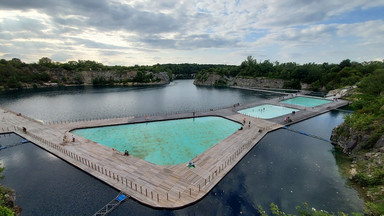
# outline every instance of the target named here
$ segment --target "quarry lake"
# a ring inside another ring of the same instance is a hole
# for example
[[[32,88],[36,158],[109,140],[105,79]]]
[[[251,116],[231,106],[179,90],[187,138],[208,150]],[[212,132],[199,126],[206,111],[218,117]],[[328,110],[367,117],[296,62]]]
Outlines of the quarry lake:
[[[125,202],[110,215],[255,215],[260,204],[266,210],[272,202],[288,213],[296,213],[295,207],[305,202],[312,207],[333,212],[342,211],[349,213],[363,211],[363,201],[358,197],[358,193],[346,184],[346,180],[339,172],[335,157],[336,152],[330,143],[299,134],[282,128],[266,135],[229,173],[208,195],[193,205],[176,210],[154,209],[141,204],[132,199]],[[280,96],[279,95],[227,88],[195,87],[191,80],[176,80],[169,85],[153,87],[69,87],[35,90],[14,91],[0,94],[0,106],[46,122],[55,121],[102,118],[110,117],[199,111],[231,106],[236,103],[247,103]],[[27,143],[0,151],[0,163],[6,167],[1,183],[15,189],[17,193],[16,203],[23,208],[22,215],[92,215],[117,195],[118,191],[56,157],[31,143]],[[343,122],[344,112],[332,111],[295,124],[289,128],[329,139],[332,129]],[[21,142],[22,138],[13,134],[0,136],[0,145],[13,145]]]

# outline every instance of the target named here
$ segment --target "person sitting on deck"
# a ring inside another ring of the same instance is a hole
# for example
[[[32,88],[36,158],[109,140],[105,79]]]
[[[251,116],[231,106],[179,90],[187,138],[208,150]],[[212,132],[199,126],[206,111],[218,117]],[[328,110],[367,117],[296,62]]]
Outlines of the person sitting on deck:
[[[125,156],[129,156],[129,154],[128,150],[125,150],[124,154]]]
[[[292,122],[292,121],[288,115],[285,120],[286,123]]]
[[[195,166],[194,162],[190,161],[188,164],[188,167],[191,168],[195,168]]]

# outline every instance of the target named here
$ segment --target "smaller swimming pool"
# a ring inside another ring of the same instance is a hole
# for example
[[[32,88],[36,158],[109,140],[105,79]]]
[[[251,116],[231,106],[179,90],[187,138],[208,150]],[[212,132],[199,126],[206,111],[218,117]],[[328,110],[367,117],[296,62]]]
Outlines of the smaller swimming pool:
[[[298,111],[300,110],[278,106],[267,104],[263,105],[262,105],[246,109],[242,110],[239,111],[239,113],[246,115],[247,115],[258,118],[267,119],[273,118],[291,113],[294,111]]]
[[[329,100],[322,99],[307,97],[300,96],[298,97],[297,97],[289,99],[282,101],[281,102],[283,103],[296,105],[308,107],[313,107],[332,102]]]

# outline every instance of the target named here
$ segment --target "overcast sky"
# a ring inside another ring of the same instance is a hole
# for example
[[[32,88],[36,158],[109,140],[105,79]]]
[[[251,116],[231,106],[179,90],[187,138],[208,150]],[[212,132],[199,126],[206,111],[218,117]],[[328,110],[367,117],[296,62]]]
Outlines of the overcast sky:
[[[337,63],[346,58],[359,62],[384,59],[384,0],[376,0],[237,0],[232,1],[220,0],[87,0],[0,0],[0,58],[9,59],[18,58],[27,63],[36,62],[42,57],[48,57],[55,61],[64,62],[72,60],[93,60],[108,65],[152,65],[158,63],[198,63],[231,64],[239,65],[249,55],[260,61],[268,60],[272,61],[306,63],[311,62],[320,63],[324,62]]]

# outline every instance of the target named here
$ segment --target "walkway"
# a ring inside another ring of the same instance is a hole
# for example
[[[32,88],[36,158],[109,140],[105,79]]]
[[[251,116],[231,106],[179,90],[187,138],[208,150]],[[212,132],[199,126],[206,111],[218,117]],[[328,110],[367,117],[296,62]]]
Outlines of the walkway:
[[[110,125],[192,117],[193,113],[181,113],[172,115],[143,117],[132,117],[90,121],[72,122],[60,124],[45,124],[22,115],[18,115],[11,111],[0,108],[1,127],[0,132],[15,132],[59,157],[130,196],[138,201],[153,207],[176,208],[191,204],[199,200],[207,194],[259,141],[267,132],[283,127],[286,115],[268,120],[259,119],[239,114],[237,110],[268,103],[299,109],[294,115],[288,114],[295,122],[300,121],[348,104],[348,102],[340,100],[311,109],[287,104],[280,103],[281,97],[235,107],[211,111],[194,113],[196,116],[221,116],[241,123],[244,118],[251,122],[251,127],[244,126],[244,130],[239,130],[192,160],[197,168],[190,169],[184,164],[169,166],[159,166],[131,156],[125,156],[121,153],[99,144],[81,137],[76,137],[76,142],[70,142],[63,144],[62,140],[65,133],[69,138],[73,135],[68,131],[77,128]],[[22,132],[22,127],[27,129],[26,133]]]

